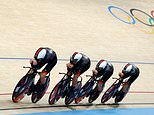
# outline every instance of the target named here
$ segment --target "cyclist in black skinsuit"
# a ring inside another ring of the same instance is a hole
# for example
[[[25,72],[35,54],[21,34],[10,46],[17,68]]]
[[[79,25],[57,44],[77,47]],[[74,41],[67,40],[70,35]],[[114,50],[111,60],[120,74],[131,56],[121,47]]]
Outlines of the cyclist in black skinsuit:
[[[68,75],[71,76],[74,74],[72,84],[72,90],[77,89],[78,87],[77,80],[79,76],[83,73],[88,70],[91,64],[89,57],[88,57],[85,55],[81,53],[77,52],[75,52],[70,58],[70,62],[66,64],[68,72]]]
[[[94,70],[92,70],[93,74],[93,77],[99,79],[97,86],[97,90],[93,92],[96,94],[96,96],[99,95],[99,94],[102,90],[103,89],[105,84],[108,79],[112,76],[114,69],[112,64],[106,60],[101,59],[97,64]]]
[[[129,64],[126,64],[122,71],[123,72],[119,72],[119,76],[124,79],[128,78],[128,79],[124,84],[121,90],[123,92],[127,92],[129,89],[132,83],[136,80],[139,75],[140,72],[138,67],[136,65],[128,63]]]
[[[35,87],[35,90],[43,90],[44,88],[44,84],[46,83],[46,79],[45,77],[52,69],[56,64],[57,62],[57,56],[55,52],[51,49],[47,47],[40,47],[36,52],[33,59],[30,60],[30,63],[34,69],[38,70],[41,69],[45,64],[45,66],[39,75],[40,75],[40,79],[41,83],[40,82],[39,86]]]

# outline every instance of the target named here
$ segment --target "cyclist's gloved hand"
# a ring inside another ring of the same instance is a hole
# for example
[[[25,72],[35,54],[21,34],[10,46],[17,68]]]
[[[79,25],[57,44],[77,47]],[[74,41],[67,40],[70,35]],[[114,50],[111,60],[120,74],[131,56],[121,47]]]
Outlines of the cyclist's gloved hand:
[[[93,76],[96,77],[98,73],[98,71],[94,69],[92,71]]]
[[[31,64],[31,66],[35,71],[37,67],[37,65],[35,65]]]
[[[71,71],[71,68],[67,67],[67,71]]]
[[[35,71],[37,67],[37,61],[35,59],[31,59],[30,62],[31,66]]]

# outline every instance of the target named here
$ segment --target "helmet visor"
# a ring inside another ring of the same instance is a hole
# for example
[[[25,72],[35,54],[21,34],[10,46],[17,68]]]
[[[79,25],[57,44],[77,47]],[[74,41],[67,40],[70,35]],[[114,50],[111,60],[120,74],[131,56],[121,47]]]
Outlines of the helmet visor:
[[[70,62],[72,64],[77,64],[78,60],[79,59],[71,59]]]

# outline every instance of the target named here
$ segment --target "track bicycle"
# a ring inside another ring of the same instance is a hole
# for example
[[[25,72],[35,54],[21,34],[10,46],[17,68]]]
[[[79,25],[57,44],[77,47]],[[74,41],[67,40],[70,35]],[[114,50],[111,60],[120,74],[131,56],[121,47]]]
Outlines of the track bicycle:
[[[82,86],[82,78],[80,75],[81,80],[77,82],[77,85],[78,87],[74,89],[74,87],[72,90],[72,87],[69,88],[68,93],[65,98],[65,104],[68,105],[72,103],[78,96]]]
[[[117,103],[121,101],[122,101],[122,100],[125,96],[129,90],[129,87],[128,90],[125,92],[123,92],[122,89],[122,87],[120,91],[119,90],[121,86],[124,86],[122,85],[126,82],[121,78],[114,78],[112,78],[117,80],[107,89],[107,90],[102,97],[101,102],[104,103],[108,101],[111,97],[114,98],[115,98],[115,103]]]
[[[97,84],[99,80],[95,78],[91,75],[86,75],[86,77],[90,77],[90,78],[81,89],[76,99],[75,98],[75,103],[77,103],[77,104],[84,99],[84,98],[89,96],[92,91],[94,86],[97,85]]]
[[[64,98],[68,92],[68,91],[70,87],[70,83],[72,79],[71,76],[68,76],[68,73],[58,73],[60,74],[64,74],[63,78],[58,82],[51,92],[49,96],[48,103],[51,105],[56,103],[60,98]]]
[[[79,103],[81,101],[86,97],[89,97],[88,102],[91,103],[97,99],[103,90],[103,89],[105,85],[103,81],[101,84],[102,88],[101,91],[98,91],[98,87],[97,87],[99,82],[102,78],[104,76],[96,78],[91,75],[86,75],[86,77],[91,77],[85,84],[81,89],[78,95],[78,98],[75,99],[75,103]],[[97,93],[98,92],[100,93]]]
[[[32,91],[32,95],[31,97],[31,101],[34,103],[38,102],[44,95],[46,91],[48,88],[50,81],[50,73],[46,76],[46,80],[45,87],[42,91],[38,92],[35,92],[35,86],[36,88],[37,86],[40,82],[40,78],[36,84],[36,86],[34,85],[35,77],[41,73],[39,72],[35,69],[31,67],[22,67],[25,68],[29,68],[29,70],[19,81],[15,87],[12,94],[12,100],[15,104],[16,103],[23,99],[23,98],[27,95],[25,94],[30,95],[29,92],[31,91]],[[34,90],[33,92],[32,90],[33,90]]]
[[[71,88],[70,84],[71,86],[72,77],[68,75],[68,71],[67,73],[58,73],[60,74],[64,74],[63,78],[58,82],[51,92],[49,97],[48,102],[50,105],[54,104],[61,98],[67,98],[65,100],[65,104],[69,104],[75,99],[73,98],[72,100],[72,97],[75,97],[73,96],[70,94],[70,86]],[[70,98],[68,95],[70,95],[72,96]]]

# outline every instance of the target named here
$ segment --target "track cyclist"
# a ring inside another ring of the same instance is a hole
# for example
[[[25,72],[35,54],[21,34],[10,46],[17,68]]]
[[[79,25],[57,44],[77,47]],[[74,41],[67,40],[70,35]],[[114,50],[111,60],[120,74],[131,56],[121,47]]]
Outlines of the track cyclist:
[[[69,77],[70,76],[74,75],[73,76],[72,85],[70,90],[73,92],[78,89],[79,86],[77,82],[78,77],[90,68],[91,63],[90,58],[83,54],[78,52],[74,52],[74,53],[70,58],[70,62],[66,64]]]
[[[119,92],[123,92],[124,93],[128,92],[129,89],[132,83],[136,80],[139,75],[140,72],[138,67],[137,66],[133,64],[127,63],[123,69],[121,73],[120,71],[119,74],[120,78],[125,79],[127,78],[128,79],[123,85],[123,86]]]
[[[30,63],[32,67],[33,68],[37,70],[41,69],[44,65],[45,66],[39,75],[40,75],[40,83],[36,86],[37,85],[33,86],[32,85],[32,89],[31,87],[30,90],[28,94],[29,95],[34,91],[38,92],[44,90],[45,86],[44,84],[46,83],[46,77],[45,77],[52,69],[56,64],[57,62],[57,56],[55,52],[56,51],[54,51],[51,49],[47,47],[40,47],[35,53],[34,58],[32,59],[30,59]]]
[[[103,88],[106,82],[112,75],[114,70],[113,65],[109,62],[105,60],[101,59],[97,64],[95,69],[92,70],[93,74],[94,77],[99,78],[98,84],[97,85],[97,89],[95,93],[100,93],[98,92],[102,91]]]

